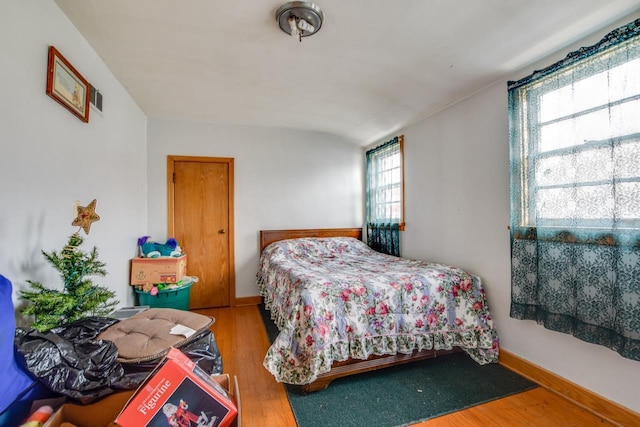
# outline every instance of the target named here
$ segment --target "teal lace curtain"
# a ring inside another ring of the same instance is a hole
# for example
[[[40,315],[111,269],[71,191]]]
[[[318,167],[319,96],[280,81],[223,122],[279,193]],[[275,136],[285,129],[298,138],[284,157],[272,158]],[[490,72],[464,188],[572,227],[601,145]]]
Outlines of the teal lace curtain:
[[[640,361],[640,19],[607,34],[598,44],[575,51],[561,61],[516,82],[509,82],[510,157],[511,171],[511,267],[512,277],[511,316],[518,319],[532,319],[552,330],[571,334],[584,341],[606,346],[628,358]]]
[[[379,252],[389,254],[389,255],[400,256],[399,227],[398,223],[391,223],[381,224],[367,223],[367,244],[373,249]]]
[[[400,232],[399,225],[402,219],[402,176],[401,145],[399,137],[395,138],[377,147],[366,152],[366,211],[367,243],[374,250],[391,255],[400,256]]]

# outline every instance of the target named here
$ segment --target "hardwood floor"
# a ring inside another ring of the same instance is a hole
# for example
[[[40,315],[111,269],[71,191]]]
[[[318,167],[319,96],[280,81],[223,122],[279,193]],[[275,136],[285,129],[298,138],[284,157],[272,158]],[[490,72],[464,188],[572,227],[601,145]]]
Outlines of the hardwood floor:
[[[263,367],[262,362],[269,343],[256,305],[211,309],[193,310],[199,313],[211,316],[216,319],[212,329],[223,360],[224,372],[238,377],[242,409],[242,427],[281,427],[296,426],[295,419],[289,405],[283,385],[276,382],[271,374]],[[413,425],[422,427],[489,426],[525,426],[566,427],[617,426],[572,403],[555,393],[541,387],[535,389]]]

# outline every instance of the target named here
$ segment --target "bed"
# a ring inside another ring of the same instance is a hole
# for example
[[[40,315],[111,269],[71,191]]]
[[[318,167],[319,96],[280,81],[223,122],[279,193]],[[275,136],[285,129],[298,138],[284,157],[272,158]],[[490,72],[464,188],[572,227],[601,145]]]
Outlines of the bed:
[[[280,331],[265,356],[264,365],[278,381],[301,386],[303,392],[321,390],[336,378],[459,351],[464,351],[479,364],[497,362],[499,349],[497,336],[480,279],[456,267],[394,257],[373,251],[362,240],[362,230],[358,228],[339,228],[333,229],[283,230],[261,230],[260,235],[261,254],[257,276],[258,286],[266,308]]]

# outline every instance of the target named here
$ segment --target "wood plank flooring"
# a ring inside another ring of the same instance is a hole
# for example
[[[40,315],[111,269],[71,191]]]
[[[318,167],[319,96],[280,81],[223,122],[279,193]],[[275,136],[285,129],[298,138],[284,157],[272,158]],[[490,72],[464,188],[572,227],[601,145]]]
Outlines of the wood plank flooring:
[[[288,402],[283,385],[276,382],[271,374],[261,365],[269,343],[256,305],[210,309],[194,310],[199,313],[211,316],[216,319],[212,329],[223,360],[224,372],[238,377],[242,408],[242,427],[283,427],[296,426],[296,422]],[[535,389],[416,424],[413,426],[428,427],[484,426],[553,427],[589,427],[596,426],[603,427],[616,426],[544,388]]]

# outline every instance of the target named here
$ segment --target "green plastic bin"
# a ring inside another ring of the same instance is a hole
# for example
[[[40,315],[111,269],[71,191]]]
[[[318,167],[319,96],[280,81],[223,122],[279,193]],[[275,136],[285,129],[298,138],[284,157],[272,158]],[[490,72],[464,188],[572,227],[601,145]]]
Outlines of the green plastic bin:
[[[190,282],[179,288],[160,290],[157,295],[152,295],[149,293],[134,289],[138,297],[138,305],[147,305],[153,308],[170,308],[182,310],[189,310],[190,288],[194,282]]]

